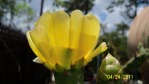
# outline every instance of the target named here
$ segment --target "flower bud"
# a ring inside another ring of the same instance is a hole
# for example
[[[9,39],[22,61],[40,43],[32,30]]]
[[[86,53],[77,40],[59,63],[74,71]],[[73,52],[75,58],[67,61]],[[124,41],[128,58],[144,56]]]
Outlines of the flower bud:
[[[120,64],[118,60],[110,54],[108,54],[103,60],[99,69],[98,70],[98,74],[101,78],[105,79],[109,79],[107,77],[107,75],[112,75],[113,76],[118,74],[122,74],[123,71]]]

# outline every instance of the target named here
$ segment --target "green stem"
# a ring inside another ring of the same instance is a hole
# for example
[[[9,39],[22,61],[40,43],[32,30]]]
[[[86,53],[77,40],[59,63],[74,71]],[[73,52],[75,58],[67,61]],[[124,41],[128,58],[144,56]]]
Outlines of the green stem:
[[[55,72],[54,74],[55,78],[55,83],[58,84],[84,84],[84,73],[83,69],[78,70],[74,69],[70,70],[69,70],[62,73]]]

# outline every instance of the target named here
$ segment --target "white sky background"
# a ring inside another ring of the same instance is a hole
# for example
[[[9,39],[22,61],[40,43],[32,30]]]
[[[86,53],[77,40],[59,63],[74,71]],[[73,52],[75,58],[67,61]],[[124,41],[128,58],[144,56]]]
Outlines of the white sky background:
[[[120,8],[120,7],[115,8],[115,11],[111,13],[108,13],[106,9],[108,7],[112,0],[95,0],[94,5],[91,11],[90,9],[90,12],[94,14],[99,19],[102,24],[107,24],[106,29],[107,32],[109,32],[115,29],[115,24],[117,24],[123,21],[128,21],[124,19],[123,16],[121,16],[119,12],[125,10],[124,8]],[[41,0],[31,0],[31,2],[29,2],[27,1],[28,4],[33,10],[36,14],[35,19],[36,21],[39,17],[41,2]],[[50,12],[55,11],[63,8],[57,8],[52,5],[52,2],[55,0],[44,0],[44,3],[43,12],[48,11],[52,11]],[[30,27],[33,28],[34,26],[34,22],[33,22]],[[141,10],[141,8],[138,9]]]

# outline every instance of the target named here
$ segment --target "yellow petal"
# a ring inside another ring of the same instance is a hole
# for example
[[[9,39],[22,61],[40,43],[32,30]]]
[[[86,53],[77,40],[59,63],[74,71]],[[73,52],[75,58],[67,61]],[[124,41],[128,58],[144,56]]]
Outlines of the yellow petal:
[[[36,26],[40,25],[41,26],[48,30],[50,26],[50,24],[49,24],[52,18],[52,14],[49,12],[45,12],[45,13],[41,15],[41,16],[37,21],[35,25]]]
[[[45,29],[42,25],[38,25],[31,31],[30,32],[30,37],[32,40],[32,41],[40,53],[42,55],[36,55],[39,56],[41,59],[41,57],[47,60],[43,62],[46,63],[47,63],[47,61],[54,66],[55,66],[55,62],[54,61],[50,61],[52,60],[50,56],[50,52],[51,46],[50,41],[48,35],[46,31],[46,27]],[[51,68],[53,68],[52,66]]]
[[[108,48],[105,42],[102,42],[92,53],[84,58],[85,62],[84,60],[84,65],[85,65],[89,62],[96,56],[101,53],[107,50]]]
[[[56,45],[52,48],[54,48],[54,53],[56,58],[55,59],[59,60],[57,61],[59,65],[66,68],[66,69],[70,69],[71,61],[71,55],[69,55],[69,39],[70,23],[70,18],[68,14],[63,11],[57,11],[59,12],[55,12],[53,15],[54,30],[55,38]]]
[[[55,55],[54,55],[56,60],[56,57],[58,61],[57,62],[59,65],[67,70],[70,69],[71,63],[72,54],[71,56],[72,52],[72,50],[68,48],[58,47],[54,47],[56,50],[53,51]]]
[[[93,58],[99,54],[107,50],[108,48],[106,44],[106,42],[102,42],[91,54],[93,57],[90,56],[89,58]]]
[[[78,48],[78,46],[80,38],[81,31],[83,27],[83,22],[84,16],[82,12],[78,10],[76,10],[72,12],[71,15],[71,20],[70,33],[70,48],[74,49],[72,48]]]
[[[53,14],[49,12],[47,12],[43,14],[36,23],[35,26],[35,27],[39,27],[39,26],[43,28],[45,30],[43,32],[47,34],[45,35],[47,35],[49,40],[50,40],[52,46],[55,46],[56,45],[55,38],[55,33],[53,32],[55,32],[54,28],[53,19]]]
[[[41,53],[46,59],[49,63],[52,63],[55,67],[55,65],[57,61],[57,58],[56,60],[54,56],[56,55],[53,55],[53,50],[52,46],[51,46],[47,43],[43,41],[44,42],[42,42],[37,45],[38,49]]]
[[[53,70],[55,69],[55,65],[52,65],[54,64],[47,61],[43,63],[44,66],[52,71]]]
[[[58,13],[60,12],[57,12],[53,14],[49,12],[44,13],[37,22],[36,25],[36,27],[42,27],[42,30],[44,31],[38,31],[41,32],[40,37],[42,33],[43,38],[40,39],[40,41],[44,41],[44,45],[43,42],[39,44],[41,44],[41,47],[38,43],[38,46],[43,53],[45,57],[49,60],[47,61],[52,61],[52,64],[53,62],[55,66],[55,63],[62,63],[60,52],[62,52],[61,49],[57,49],[59,46],[62,46],[62,44],[60,45],[61,41],[66,41],[63,39],[67,39],[65,38],[66,36],[66,32],[63,31],[67,29],[68,29],[65,25],[66,21],[61,21],[59,20],[64,20],[64,18],[62,17],[67,16],[65,13],[61,11],[60,13],[62,12],[63,13],[65,14],[60,14]],[[59,25],[62,23],[63,23],[63,25]],[[55,21],[59,21],[59,23],[57,22]],[[65,37],[62,36],[65,35]],[[51,49],[49,48],[52,47]],[[57,20],[54,20],[55,19]],[[58,27],[59,26],[61,27]],[[67,36],[68,38],[68,35]],[[39,43],[39,40],[38,41]]]
[[[43,27],[43,26],[37,26],[32,31],[30,31],[30,36],[35,46],[37,47],[38,50],[41,52],[40,50],[42,49],[39,48],[41,44],[42,45],[42,44],[44,45],[47,44],[47,45],[50,45],[46,47],[48,49],[48,48],[51,44],[50,44],[50,41],[46,32],[46,28]],[[39,50],[40,49],[40,50]]]
[[[95,16],[91,14],[89,14],[85,15],[84,25],[83,32],[84,33],[90,35],[96,36],[96,38],[98,38],[100,33],[100,26],[98,25],[100,25],[98,20]]]
[[[72,52],[72,65],[73,65],[78,61],[81,59],[78,59],[82,57],[83,59],[84,52],[83,54],[83,50],[77,49],[73,49]]]
[[[83,55],[82,56],[78,56],[76,57],[78,60],[82,58],[84,55],[84,57],[89,55],[94,49],[97,43],[99,37],[100,29],[99,22],[96,17],[91,14],[87,14],[84,19],[84,23],[83,28],[81,35],[79,46],[80,51],[83,51]]]
[[[55,36],[56,46],[67,47],[69,46],[69,34],[70,22],[70,18],[68,14],[66,12],[62,11],[58,11],[54,13],[53,16],[53,20],[54,26]]]
[[[35,54],[39,57],[39,58],[45,66],[46,65],[50,70],[54,69],[54,67],[55,65],[52,64],[52,63],[49,63],[47,62],[46,58],[41,53],[38,49],[34,44],[31,38],[30,33],[29,31],[26,34],[29,44],[32,50],[34,51]],[[48,64],[47,64],[48,63]]]
[[[78,10],[76,10],[72,12],[71,15],[71,19],[70,32],[70,36],[69,40],[70,44],[69,44],[71,49],[73,49],[72,58],[72,63],[73,65],[76,61],[77,59],[78,61],[77,56],[79,56],[81,55],[81,51],[78,50],[78,49],[80,38],[81,33],[83,26],[83,24],[84,16],[82,12]]]
[[[29,44],[31,48],[38,57],[39,57],[42,62],[45,62],[46,60],[39,51],[32,41],[31,36],[30,38],[30,33],[29,30],[26,34],[28,41]]]
[[[89,14],[85,16],[84,25],[83,32],[82,30],[82,35],[80,41],[80,48],[84,49],[84,53],[86,54],[92,51],[95,47],[97,43],[99,37],[100,29],[99,22],[96,17],[91,14]]]

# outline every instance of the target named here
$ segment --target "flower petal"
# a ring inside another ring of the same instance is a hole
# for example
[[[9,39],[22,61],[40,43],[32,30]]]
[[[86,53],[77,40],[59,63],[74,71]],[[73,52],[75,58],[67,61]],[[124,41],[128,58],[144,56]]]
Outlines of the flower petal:
[[[42,62],[39,57],[36,57],[33,61],[33,62],[42,64]]]
[[[86,16],[85,14],[84,23],[83,30],[82,31],[80,40],[79,47],[80,50],[78,51],[82,51],[83,49],[83,55],[81,56],[75,57],[78,58],[78,60],[82,58],[84,55],[84,57],[89,55],[94,49],[97,43],[99,37],[100,29],[99,22],[96,17],[91,14],[87,14]]]
[[[55,62],[53,61],[51,61],[50,54],[50,49],[51,47],[50,40],[46,31],[46,27],[45,29],[42,25],[36,25],[36,27],[31,31],[30,32],[30,36],[34,44],[40,53],[41,54],[40,58],[41,57],[46,59],[45,63],[47,61],[52,64],[54,65],[52,66],[55,66]]]
[[[32,40],[30,34],[29,30],[26,34],[29,44],[31,48],[34,52],[39,58],[42,62],[43,64],[47,66],[50,70],[54,69],[55,65],[52,64],[54,63],[49,62],[51,63],[46,64],[47,62],[46,58],[44,57],[35,45]]]
[[[53,32],[55,32],[54,28],[53,19],[53,14],[49,12],[47,12],[43,14],[36,23],[35,27],[36,26],[37,27],[41,26],[40,27],[44,28],[44,34],[45,32],[48,37],[48,40],[50,40],[51,45],[54,46],[56,45],[55,38],[55,33]]]
[[[70,69],[71,63],[72,54],[71,56],[72,52],[72,50],[68,48],[60,47],[53,47],[57,50],[52,51],[54,52],[55,60],[57,57],[57,61],[58,65],[59,65],[67,70]]]
[[[35,25],[36,26],[38,26],[39,25],[48,30],[49,29],[51,24],[49,24],[52,19],[52,14],[50,12],[46,12],[42,15],[41,16],[37,21]]]
[[[82,27],[83,29],[83,24],[84,16],[82,12],[78,10],[76,10],[72,12],[71,15],[71,21],[70,34],[69,43],[70,41],[70,48],[74,49],[72,48],[78,48],[79,44],[78,46],[79,42],[81,33]]]
[[[54,48],[54,53],[56,58],[54,59],[58,58],[58,61],[57,61],[59,65],[66,68],[66,69],[70,69],[71,62],[71,58],[72,56],[68,54],[70,53],[69,50],[69,36],[70,22],[70,18],[68,14],[66,12],[62,11],[57,11],[59,12],[55,12],[53,15],[54,30],[55,38],[56,45],[52,48]]]
[[[70,17],[69,16],[66,12],[62,11],[58,11],[54,13],[53,16],[54,30],[55,36],[56,46],[67,47],[68,49],[69,45],[69,35],[70,21]]]
[[[37,45],[38,49],[41,53],[46,59],[48,62],[53,64],[54,66],[56,64],[57,60],[58,59],[54,59],[55,57],[54,58],[55,54],[54,56],[52,50],[53,48],[49,45],[47,44],[49,43],[43,42],[42,42]]]
[[[45,62],[46,60],[39,51],[35,45],[32,41],[31,36],[30,38],[30,34],[29,30],[26,34],[28,41],[29,44],[31,48],[34,52],[40,59],[42,62]]]
[[[101,53],[107,50],[108,48],[105,42],[102,42],[92,53],[84,58],[85,62],[84,60],[84,65],[85,65],[89,62],[96,56]]]
[[[44,37],[39,40],[44,41],[50,42],[48,44],[45,42],[40,43],[40,46],[38,43],[38,46],[40,50],[44,55],[45,57],[46,55],[47,60],[55,64],[56,63],[57,63],[62,66],[64,67],[65,66],[63,62],[63,61],[68,62],[64,59],[63,59],[65,55],[63,55],[61,54],[65,51],[63,49],[67,47],[68,47],[68,41],[69,33],[70,21],[68,14],[63,11],[59,11],[57,12],[52,14],[48,12],[47,12],[41,16],[41,17],[38,21],[36,25],[37,27],[41,27],[44,29],[42,29],[44,33],[45,36],[42,36]],[[52,47],[51,49],[49,48]],[[42,31],[41,32],[42,34]]]
[[[90,57],[87,59],[93,58],[99,54],[107,50],[108,48],[106,44],[106,42],[102,42],[91,54],[91,56],[87,56]],[[93,57],[92,58],[92,56],[93,56]],[[86,58],[87,58],[88,57],[86,57]]]
[[[83,24],[84,16],[82,12],[78,10],[76,10],[72,12],[71,15],[71,21],[70,32],[70,36],[69,40],[70,44],[69,44],[71,49],[73,50],[72,55],[72,64],[73,64],[78,60],[77,57],[77,56],[81,56],[81,51],[78,50],[80,38],[81,33],[83,26]]]

